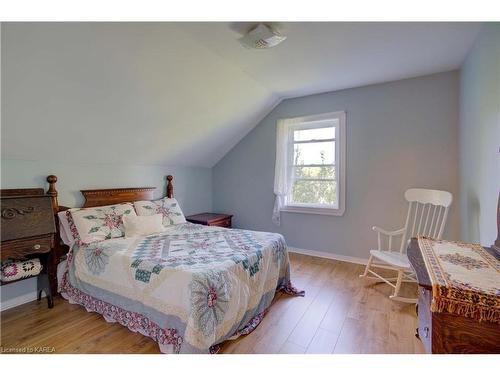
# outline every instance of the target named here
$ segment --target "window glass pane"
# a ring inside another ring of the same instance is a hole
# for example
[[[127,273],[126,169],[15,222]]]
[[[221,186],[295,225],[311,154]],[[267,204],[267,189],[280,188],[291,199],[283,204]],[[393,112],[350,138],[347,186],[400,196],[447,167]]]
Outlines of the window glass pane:
[[[335,160],[335,141],[329,142],[306,143],[302,144],[294,144],[294,157],[293,161],[294,165],[326,164],[334,164]]]
[[[318,181],[298,180],[294,182],[292,190],[292,203],[308,204],[327,205],[337,206],[337,186],[335,181]]]
[[[294,174],[295,178],[302,178],[329,179],[336,179],[335,172],[335,166],[326,166],[324,167],[294,167]]]
[[[297,141],[320,140],[323,139],[335,139],[335,127],[325,127],[323,128],[308,129],[296,130],[294,132],[294,140]]]

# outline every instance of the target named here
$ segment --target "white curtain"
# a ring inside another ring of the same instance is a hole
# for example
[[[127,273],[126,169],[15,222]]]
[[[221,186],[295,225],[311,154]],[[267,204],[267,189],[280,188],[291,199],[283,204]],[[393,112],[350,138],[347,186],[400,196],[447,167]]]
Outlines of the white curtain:
[[[274,187],[275,201],[273,211],[272,220],[276,225],[280,226],[280,209],[284,206],[286,197],[289,191],[290,180],[288,164],[288,135],[291,127],[296,124],[300,123],[299,119],[279,119],[277,123],[276,151],[275,172]]]

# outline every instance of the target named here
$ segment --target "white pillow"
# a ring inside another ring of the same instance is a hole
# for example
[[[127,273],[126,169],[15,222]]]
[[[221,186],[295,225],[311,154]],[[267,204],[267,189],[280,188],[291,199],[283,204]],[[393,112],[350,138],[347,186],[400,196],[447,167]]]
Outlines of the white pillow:
[[[94,242],[101,241],[112,238],[123,237],[125,233],[123,222],[123,217],[128,215],[132,216],[136,216],[133,205],[130,203],[121,204],[88,208],[78,209],[72,209],[68,210],[69,214],[67,216],[71,232],[75,240],[86,244]]]
[[[162,214],[163,218],[163,225],[166,226],[177,224],[186,223],[186,220],[182,211],[176,199],[172,198],[163,198],[163,199],[152,201],[138,201],[134,202],[134,206],[138,215],[141,216],[150,216],[156,214]]]
[[[143,236],[161,232],[165,229],[162,224],[163,217],[162,214],[156,214],[149,216],[141,216],[123,215],[123,222],[125,230],[125,237]]]

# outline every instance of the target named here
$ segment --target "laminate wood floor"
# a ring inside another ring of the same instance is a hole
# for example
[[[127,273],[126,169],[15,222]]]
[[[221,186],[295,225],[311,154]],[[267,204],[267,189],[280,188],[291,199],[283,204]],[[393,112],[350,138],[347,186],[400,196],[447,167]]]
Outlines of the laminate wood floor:
[[[382,283],[377,283],[357,278],[365,267],[355,264],[294,254],[290,254],[292,269],[292,280],[295,286],[306,291],[306,297],[293,297],[279,293],[261,324],[250,334],[233,341],[227,341],[222,346],[221,353],[424,353],[422,343],[414,336],[417,321],[414,305],[403,304],[389,300],[390,287]],[[0,345],[5,349],[15,347],[55,347],[55,353],[160,353],[157,344],[149,338],[130,331],[121,325],[108,323],[98,314],[88,312],[80,305],[72,305],[60,297],[56,297],[54,309],[47,309],[45,300],[32,302],[1,313]],[[416,295],[416,286],[408,284],[403,291],[407,295]]]

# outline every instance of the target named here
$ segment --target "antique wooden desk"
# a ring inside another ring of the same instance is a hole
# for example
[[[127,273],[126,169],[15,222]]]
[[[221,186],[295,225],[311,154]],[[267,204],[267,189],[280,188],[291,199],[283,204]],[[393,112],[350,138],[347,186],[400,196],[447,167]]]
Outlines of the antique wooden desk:
[[[40,259],[42,266],[42,272],[37,276],[37,294],[40,301],[42,291],[46,292],[49,308],[53,307],[52,291],[57,288],[49,282],[50,257],[54,244],[54,235],[56,231],[53,208],[51,202],[51,197],[44,194],[44,189],[2,189],[0,193],[1,197],[1,238],[0,257],[2,262],[8,259],[22,259],[36,257]],[[20,280],[15,280],[8,282],[2,282],[2,285],[15,282]]]

